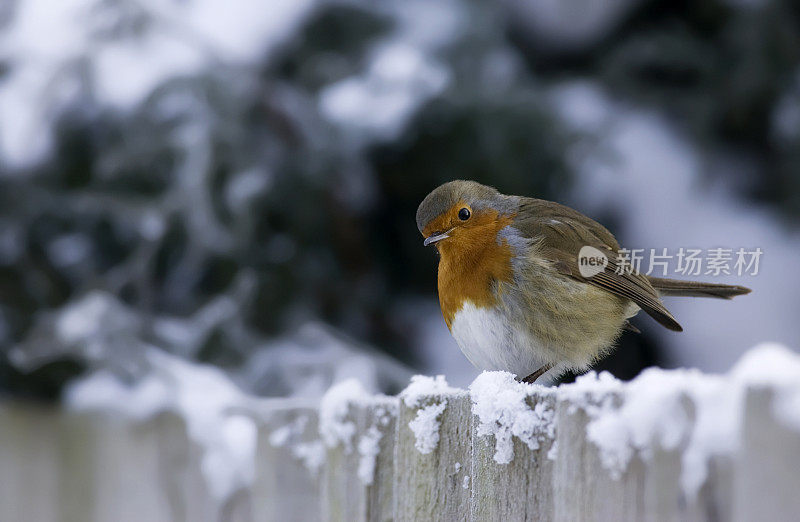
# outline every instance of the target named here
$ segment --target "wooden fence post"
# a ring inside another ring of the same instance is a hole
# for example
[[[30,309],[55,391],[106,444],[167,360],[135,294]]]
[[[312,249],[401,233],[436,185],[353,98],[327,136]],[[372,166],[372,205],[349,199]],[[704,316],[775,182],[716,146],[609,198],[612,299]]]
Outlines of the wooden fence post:
[[[54,521],[58,519],[60,507],[61,489],[59,478],[59,467],[60,461],[57,443],[59,432],[59,416],[58,411],[29,404],[21,403],[0,406],[0,482],[0,520],[16,521],[29,520]]]
[[[210,442],[231,440],[210,438],[175,412],[161,412],[143,420],[108,412],[69,411],[23,403],[0,403],[0,522],[79,522],[162,520],[185,522],[255,522],[315,520],[381,522],[414,520],[703,521],[795,520],[800,510],[800,415],[793,374],[787,371],[779,381],[762,368],[755,378],[741,370],[728,378],[654,372],[630,385],[602,376],[555,389],[517,383],[509,373],[482,374],[467,391],[449,388],[443,378],[416,377],[399,397],[369,396],[355,381],[333,390],[322,403],[284,399],[258,401],[244,413],[232,412],[224,419],[247,424],[226,424],[249,449],[252,420],[258,425],[253,486],[237,475],[209,475],[209,465],[225,461],[208,461]],[[239,489],[229,493],[228,482],[214,484],[209,479],[229,477]]]
[[[797,520],[800,515],[800,432],[776,418],[775,405],[780,390],[763,386],[755,386],[747,389],[745,393],[741,449],[735,461],[734,490],[734,521],[762,520]]]
[[[469,395],[463,391],[452,393],[422,397],[413,407],[401,400],[396,434],[395,467],[395,521],[425,520],[448,520],[461,521],[469,519],[470,510],[472,461],[472,415]],[[429,432],[427,428],[434,427],[438,419],[438,433]],[[419,431],[415,433],[409,425],[412,421]]]
[[[560,396],[557,403],[557,428],[554,477],[555,520],[572,521],[580,520],[585,521],[637,521],[643,518],[643,492],[644,466],[638,455],[633,454],[625,469],[618,474],[613,473],[604,467],[597,446],[587,438],[587,426],[590,419],[589,412],[603,403],[605,408],[620,408],[621,398],[615,392],[604,392],[598,396],[588,393],[581,397],[569,396]]]
[[[360,424],[365,430],[359,439],[357,449],[360,456],[358,474],[366,489],[365,498],[366,520],[370,522],[386,522],[393,521],[395,504],[394,493],[395,467],[395,448],[399,402],[396,398],[378,397],[359,407],[360,411]]]
[[[328,404],[323,407],[339,411],[327,413],[329,426],[321,426],[322,435],[326,442],[326,463],[322,480],[322,514],[324,520],[348,522],[393,520],[394,447],[398,401],[395,397],[375,396],[371,397],[359,396],[354,389],[350,395],[343,394],[336,404]]]
[[[471,518],[476,521],[491,520],[502,520],[529,521],[553,519],[553,461],[549,456],[554,441],[555,425],[555,395],[546,388],[535,387],[527,398],[526,403],[531,413],[537,412],[540,425],[535,429],[533,450],[516,436],[512,438],[513,458],[510,463],[498,463],[495,458],[497,441],[494,435],[478,435],[477,427],[473,430],[472,501]],[[475,423],[480,421],[475,417]]]
[[[268,400],[256,406],[253,417],[257,419],[258,429],[253,495],[253,519],[259,522],[301,522],[320,519],[320,478],[324,464],[324,449],[318,433],[318,409],[315,402],[288,400]]]

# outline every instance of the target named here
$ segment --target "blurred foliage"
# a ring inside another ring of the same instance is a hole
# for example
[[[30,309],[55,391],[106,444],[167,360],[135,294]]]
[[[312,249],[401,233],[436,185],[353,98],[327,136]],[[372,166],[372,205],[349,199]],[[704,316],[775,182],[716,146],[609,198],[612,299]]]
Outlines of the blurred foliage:
[[[287,44],[274,64],[268,69],[269,73],[313,91],[357,73],[366,65],[366,55],[371,43],[393,28],[392,20],[383,14],[352,5],[343,5],[323,9],[314,14],[293,39]]]
[[[83,374],[86,367],[86,363],[73,357],[55,358],[29,371],[21,370],[13,364],[2,354],[0,358],[0,392],[13,393],[16,398],[47,402],[60,399],[65,384]]]
[[[373,242],[376,252],[381,255],[382,265],[389,268],[392,281],[401,283],[400,287],[428,293],[434,287],[436,258],[430,250],[420,248],[421,238],[415,226],[410,226],[408,217],[414,215],[418,204],[432,188],[452,179],[470,179],[500,187],[509,194],[527,194],[553,198],[568,180],[568,170],[562,156],[568,137],[559,131],[553,120],[529,93],[514,93],[518,96],[480,97],[463,100],[445,96],[429,102],[411,123],[406,133],[396,142],[374,146],[369,153],[380,184],[383,201],[371,222],[370,237],[385,239]],[[399,251],[404,253],[405,262],[399,264],[393,259]]]
[[[575,138],[563,129],[546,99],[547,86],[565,79],[587,76],[603,83],[620,98],[664,109],[708,151],[730,149],[749,156],[758,167],[746,186],[752,195],[780,206],[789,215],[800,216],[800,5],[790,0],[767,1],[763,7],[742,8],[725,1],[640,1],[597,40],[566,50],[539,45],[524,21],[500,16],[495,5],[465,0],[447,5],[461,16],[459,29],[439,35],[437,45],[413,42],[447,77],[444,88],[420,100],[396,132],[377,133],[334,122],[323,113],[321,99],[331,86],[369,71],[376,50],[394,40],[404,44],[402,10],[366,2],[322,3],[281,47],[254,66],[220,63],[200,73],[172,78],[156,89],[135,111],[116,111],[98,102],[88,88],[74,105],[56,116],[55,149],[45,164],[0,176],[0,339],[4,353],[33,334],[37,312],[66,306],[94,288],[115,294],[147,320],[191,316],[221,296],[233,296],[236,321],[224,319],[210,327],[182,354],[230,368],[245,364],[253,338],[275,335],[310,320],[324,320],[407,361],[415,332],[394,313],[408,296],[435,293],[435,255],[423,247],[414,222],[415,206],[435,185],[454,178],[468,178],[495,185],[505,192],[556,198],[569,186],[570,171],[565,152]],[[54,383],[79,370],[60,363],[54,347],[53,364],[31,395],[54,396]],[[5,361],[0,368],[0,386],[25,392],[36,369],[19,370]],[[783,107],[795,108],[797,123],[776,121]],[[657,360],[656,350],[644,340],[645,364]],[[0,63],[0,79],[12,65]]]
[[[793,121],[789,133],[783,131],[781,119],[787,111],[796,113],[800,107],[800,3],[793,0],[769,0],[754,2],[739,2],[723,0],[650,0],[641,2],[619,26],[596,44],[555,56],[552,51],[539,48],[524,34],[525,27],[518,27],[514,39],[520,46],[533,70],[543,76],[586,75],[604,82],[615,96],[657,108],[671,115],[676,123],[690,132],[696,144],[711,154],[726,150],[747,159],[755,165],[755,173],[744,183],[733,179],[735,184],[742,185],[746,195],[761,201],[778,205],[785,215],[796,222],[800,215],[800,123]]]
[[[110,291],[146,318],[188,316],[224,293],[234,293],[242,322],[253,336],[272,336],[310,320],[322,319],[361,339],[374,342],[402,360],[409,360],[414,332],[393,318],[395,307],[405,296],[435,293],[435,255],[422,247],[414,221],[416,204],[439,183],[458,177],[477,179],[514,192],[553,196],[569,175],[562,154],[568,138],[543,105],[527,72],[505,82],[502,93],[479,72],[498,52],[513,54],[500,25],[479,25],[451,37],[436,52],[436,60],[452,72],[447,88],[416,109],[398,136],[354,140],[349,129],[329,123],[320,112],[316,96],[328,86],[368,68],[371,49],[397,32],[393,12],[367,6],[327,4],[316,11],[296,33],[258,68],[218,67],[196,76],[176,78],[157,88],[139,109],[124,114],[96,105],[89,92],[83,103],[58,116],[55,151],[47,163],[23,175],[0,177],[0,231],[9,244],[0,264],[5,350],[31,336],[37,311],[65,307],[94,288]],[[208,330],[187,356],[233,368],[246,363],[238,323],[223,322]],[[20,387],[17,373],[4,386]],[[476,53],[474,37],[479,30],[480,44]]]

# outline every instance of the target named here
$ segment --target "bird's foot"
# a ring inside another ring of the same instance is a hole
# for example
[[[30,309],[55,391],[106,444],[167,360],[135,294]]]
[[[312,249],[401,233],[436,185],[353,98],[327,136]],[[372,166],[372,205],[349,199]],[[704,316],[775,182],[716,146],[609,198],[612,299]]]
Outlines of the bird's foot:
[[[523,382],[531,384],[533,383],[546,372],[553,368],[553,364],[549,364],[541,367],[536,371],[521,380]]]

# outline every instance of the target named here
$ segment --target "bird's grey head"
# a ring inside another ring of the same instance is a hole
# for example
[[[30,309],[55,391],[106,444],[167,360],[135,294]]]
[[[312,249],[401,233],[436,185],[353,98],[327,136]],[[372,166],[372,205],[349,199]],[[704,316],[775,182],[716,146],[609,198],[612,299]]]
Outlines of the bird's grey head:
[[[479,213],[483,209],[490,208],[502,214],[510,213],[513,202],[511,197],[505,196],[493,188],[473,181],[459,180],[454,180],[441,185],[426,196],[417,209],[416,218],[417,227],[421,233],[427,237],[438,232],[442,234],[446,230],[437,230],[445,223],[449,221],[447,217],[451,214],[457,215],[461,206],[469,207],[470,211]]]

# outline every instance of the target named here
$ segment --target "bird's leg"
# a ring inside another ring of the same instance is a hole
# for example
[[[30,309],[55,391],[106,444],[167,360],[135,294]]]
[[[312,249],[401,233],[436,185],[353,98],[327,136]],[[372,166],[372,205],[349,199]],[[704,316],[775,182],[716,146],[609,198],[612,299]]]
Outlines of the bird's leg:
[[[553,364],[548,364],[541,367],[536,371],[524,378],[521,382],[529,383],[533,383],[546,372],[553,368]]]

